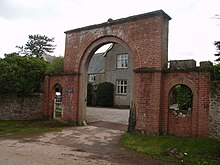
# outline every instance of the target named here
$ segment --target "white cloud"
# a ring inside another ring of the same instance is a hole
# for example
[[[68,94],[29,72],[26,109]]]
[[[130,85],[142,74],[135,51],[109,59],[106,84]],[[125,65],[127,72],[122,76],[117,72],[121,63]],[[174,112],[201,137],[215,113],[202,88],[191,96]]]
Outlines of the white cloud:
[[[120,0],[122,1],[114,0],[109,1],[97,0],[64,0],[60,1],[52,0],[0,0],[0,25],[1,29],[0,34],[0,57],[2,57],[4,53],[9,53],[15,51],[15,45],[24,45],[27,41],[29,34],[39,34],[46,35],[50,37],[55,37],[55,43],[57,46],[55,53],[57,55],[64,55],[65,36],[64,31],[99,23],[106,22],[108,18],[117,19],[139,14],[145,13],[156,10],[162,9],[173,18],[170,22],[169,37],[169,59],[189,59],[193,58],[197,60],[214,60],[213,56],[215,49],[212,43],[216,40],[220,40],[220,25],[216,26],[217,21],[211,18],[219,12],[219,8],[220,2],[217,0],[207,1],[209,0],[182,0],[178,1],[174,0],[157,0],[153,1],[149,0]]]

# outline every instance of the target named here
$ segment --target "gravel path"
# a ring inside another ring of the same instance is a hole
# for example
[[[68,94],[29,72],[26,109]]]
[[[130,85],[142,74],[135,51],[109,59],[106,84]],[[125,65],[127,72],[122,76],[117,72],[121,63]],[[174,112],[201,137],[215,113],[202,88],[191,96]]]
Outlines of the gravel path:
[[[114,123],[118,123],[128,125],[129,111],[130,113],[129,109],[120,109],[106,108],[88,107],[86,112],[87,116],[87,121],[88,123],[98,121],[105,121]]]
[[[162,165],[167,163],[157,160],[153,160],[145,155],[136,153],[128,150],[122,147],[120,143],[120,137],[123,131],[115,130],[92,126],[85,126],[81,127],[76,127],[66,128],[59,132],[48,133],[40,135],[33,135],[26,137],[10,139],[0,138],[0,165],[68,165],[149,165]]]
[[[157,160],[154,160],[147,156],[126,149],[121,146],[120,137],[124,132],[122,128],[126,131],[128,118],[129,110],[123,110],[99,108],[87,108],[87,117],[88,123],[93,125],[66,128],[59,132],[55,132],[38,135],[31,135],[18,138],[8,138],[0,137],[0,165],[71,165],[157,165],[172,164]]]

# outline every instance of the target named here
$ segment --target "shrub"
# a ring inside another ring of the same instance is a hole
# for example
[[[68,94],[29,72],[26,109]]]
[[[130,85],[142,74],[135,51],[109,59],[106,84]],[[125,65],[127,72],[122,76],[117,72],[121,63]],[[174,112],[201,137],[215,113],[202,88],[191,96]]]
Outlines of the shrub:
[[[47,67],[46,74],[51,74],[51,75],[55,74],[59,74],[63,73],[64,67],[64,58],[62,57],[56,57],[53,61],[48,64]]]
[[[0,59],[0,69],[1,67],[0,74],[0,93],[27,93],[39,91],[44,79],[44,75],[46,68],[47,63],[43,60],[31,57],[24,56],[20,56],[15,53],[11,53],[13,54],[7,54],[4,59]]]
[[[92,91],[93,93],[93,85],[90,83],[88,83],[87,86],[87,106],[92,106],[92,102],[93,96]]]
[[[113,106],[114,90],[114,86],[113,84],[108,82],[106,82],[98,84],[97,91],[97,105],[100,106],[107,107],[111,107]]]
[[[190,88],[184,85],[178,85],[180,86],[176,86],[175,88],[177,96],[177,103],[180,110],[189,110],[187,109],[192,107],[192,98],[193,96],[191,91]]]

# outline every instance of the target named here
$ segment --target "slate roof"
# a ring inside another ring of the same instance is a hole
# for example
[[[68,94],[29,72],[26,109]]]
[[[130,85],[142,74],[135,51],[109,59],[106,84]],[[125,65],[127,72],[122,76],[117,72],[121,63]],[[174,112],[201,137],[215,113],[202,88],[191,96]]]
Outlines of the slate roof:
[[[88,70],[88,74],[94,74],[99,73],[104,69],[105,65],[105,56],[104,58],[103,53],[96,53],[98,54],[94,54],[89,64]]]
[[[42,56],[44,60],[48,62],[51,62],[57,57],[53,56],[47,54],[43,54]]]

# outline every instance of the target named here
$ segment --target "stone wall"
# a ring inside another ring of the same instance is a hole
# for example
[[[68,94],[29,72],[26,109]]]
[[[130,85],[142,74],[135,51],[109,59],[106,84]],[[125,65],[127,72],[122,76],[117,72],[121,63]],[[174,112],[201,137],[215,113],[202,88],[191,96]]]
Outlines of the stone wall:
[[[210,104],[209,119],[209,135],[212,139],[213,138],[220,140],[220,81],[213,83],[213,88],[211,100]]]
[[[171,60],[170,63],[170,68],[181,69],[191,68],[195,68],[196,66],[196,61],[194,60]]]
[[[24,96],[20,94],[1,94],[0,97],[0,120],[27,120],[42,119],[43,117],[43,106],[44,102],[43,100],[44,95],[41,93],[33,93],[35,94],[31,94]]]

